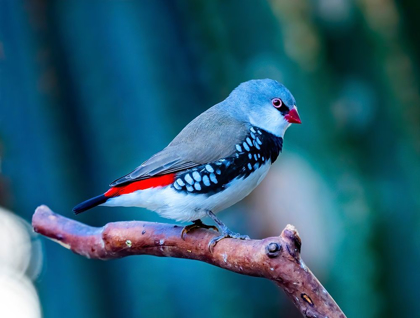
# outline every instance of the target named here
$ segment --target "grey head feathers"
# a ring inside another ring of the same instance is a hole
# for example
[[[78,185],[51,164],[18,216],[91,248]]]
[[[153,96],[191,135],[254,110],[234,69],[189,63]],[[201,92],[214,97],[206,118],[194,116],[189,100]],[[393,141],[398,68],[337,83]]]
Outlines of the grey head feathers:
[[[268,79],[253,80],[243,83],[236,88],[222,104],[215,107],[226,107],[235,118],[265,130],[278,137],[283,137],[286,130],[290,125],[281,112],[273,106],[272,102],[274,98],[278,98],[282,100],[283,104],[290,110],[295,106],[296,102],[293,96],[287,88],[283,85],[274,80]]]
[[[266,101],[270,101],[274,98],[279,98],[291,109],[296,103],[295,99],[288,89],[283,85],[276,81],[271,79],[258,79],[256,80],[252,80],[242,83],[236,88],[232,91],[227,100],[231,99],[233,101],[241,101],[241,102],[253,105],[260,105]]]

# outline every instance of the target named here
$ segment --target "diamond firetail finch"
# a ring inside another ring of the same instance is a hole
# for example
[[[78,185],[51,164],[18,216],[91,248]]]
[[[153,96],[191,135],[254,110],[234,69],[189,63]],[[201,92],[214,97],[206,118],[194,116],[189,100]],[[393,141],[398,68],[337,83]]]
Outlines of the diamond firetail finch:
[[[241,84],[223,101],[204,112],[187,125],[166,148],[151,157],[130,173],[112,182],[108,191],[100,195],[78,204],[73,210],[77,214],[99,205],[104,206],[127,206],[142,207],[156,212],[163,217],[180,221],[190,221],[194,223],[184,228],[183,234],[197,227],[208,227],[200,221],[208,215],[217,225],[220,235],[212,240],[209,246],[213,246],[220,240],[227,237],[247,240],[248,236],[232,232],[215,214],[243,199],[261,182],[282,150],[284,133],[292,123],[301,123],[297,110],[295,99],[286,87],[272,79],[250,80]]]

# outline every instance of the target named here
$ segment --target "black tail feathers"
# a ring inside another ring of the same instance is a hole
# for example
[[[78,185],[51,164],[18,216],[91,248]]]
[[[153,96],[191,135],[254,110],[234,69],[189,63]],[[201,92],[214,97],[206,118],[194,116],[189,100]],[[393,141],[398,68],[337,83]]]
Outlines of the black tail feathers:
[[[102,194],[103,195],[100,195],[85,201],[77,205],[73,208],[73,212],[76,214],[79,214],[85,211],[97,206],[106,202],[109,198]]]

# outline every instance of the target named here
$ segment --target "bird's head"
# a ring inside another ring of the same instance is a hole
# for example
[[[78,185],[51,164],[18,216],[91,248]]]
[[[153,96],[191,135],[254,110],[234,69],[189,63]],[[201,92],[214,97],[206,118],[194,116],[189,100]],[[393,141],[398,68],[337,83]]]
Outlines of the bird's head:
[[[283,85],[274,80],[268,79],[246,81],[241,84],[231,93],[227,100],[230,106],[237,117],[255,126],[265,130],[279,137],[283,137],[285,130],[293,123],[301,124],[301,121],[297,111],[296,102],[293,96],[287,88]]]

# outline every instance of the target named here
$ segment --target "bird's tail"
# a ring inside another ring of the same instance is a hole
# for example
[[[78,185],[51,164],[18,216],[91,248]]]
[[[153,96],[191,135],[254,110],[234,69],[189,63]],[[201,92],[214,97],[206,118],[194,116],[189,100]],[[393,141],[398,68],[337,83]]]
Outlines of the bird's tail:
[[[104,195],[106,194],[102,194],[102,195],[97,196],[87,200],[77,205],[73,208],[73,212],[76,214],[79,214],[85,211],[104,203],[110,198]]]
[[[87,210],[97,206],[105,203],[110,199],[123,195],[132,193],[136,191],[157,187],[167,186],[174,182],[175,174],[173,173],[137,181],[125,183],[112,187],[107,191],[104,194],[94,197],[79,204],[72,209],[77,214],[81,213]]]

